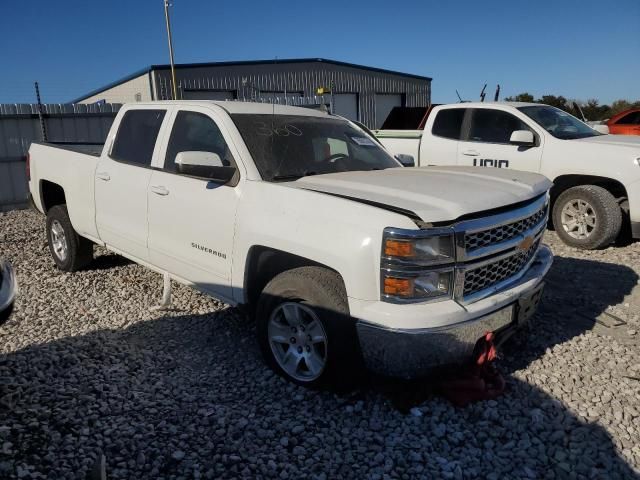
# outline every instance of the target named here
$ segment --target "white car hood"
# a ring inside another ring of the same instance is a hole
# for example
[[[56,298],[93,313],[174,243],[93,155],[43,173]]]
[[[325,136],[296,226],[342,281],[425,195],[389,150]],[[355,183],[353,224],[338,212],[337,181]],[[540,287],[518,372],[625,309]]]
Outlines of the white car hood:
[[[547,178],[539,174],[503,169],[494,169],[478,167],[450,167],[394,168],[378,171],[345,172],[306,177],[286,184],[288,186],[332,194],[373,204],[413,212],[426,223],[453,221],[464,215],[497,208],[528,200],[541,194],[548,190],[552,184]]]
[[[579,139],[573,140],[572,141],[583,143],[615,146],[634,147],[640,152],[640,136],[626,135],[615,135],[610,134],[606,135],[601,135]]]

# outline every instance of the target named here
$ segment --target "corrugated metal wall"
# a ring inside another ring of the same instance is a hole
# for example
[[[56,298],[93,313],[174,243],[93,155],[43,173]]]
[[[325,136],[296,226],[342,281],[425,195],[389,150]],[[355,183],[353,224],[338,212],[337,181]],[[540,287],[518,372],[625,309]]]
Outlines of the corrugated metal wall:
[[[358,104],[359,120],[369,127],[376,127],[376,94],[402,94],[404,99],[404,105],[412,107],[429,105],[431,100],[431,82],[427,79],[333,64],[326,62],[309,62],[297,63],[209,66],[197,66],[180,68],[176,70],[177,80],[181,92],[190,91],[215,91],[234,92],[236,98],[249,100],[260,96],[260,92],[281,92],[285,89],[289,92],[299,92],[304,96],[309,97],[314,96],[318,87],[330,87],[333,81],[333,93],[358,93]],[[161,69],[153,71],[153,82],[157,99],[169,99],[172,91],[170,70]]]
[[[28,189],[25,170],[25,158],[32,141],[41,141],[42,137],[37,104],[0,104],[0,211],[24,207],[28,199]],[[121,105],[117,104],[86,105],[82,104],[42,104],[43,117],[49,141],[70,143],[75,142],[97,143],[104,142],[114,118]]]

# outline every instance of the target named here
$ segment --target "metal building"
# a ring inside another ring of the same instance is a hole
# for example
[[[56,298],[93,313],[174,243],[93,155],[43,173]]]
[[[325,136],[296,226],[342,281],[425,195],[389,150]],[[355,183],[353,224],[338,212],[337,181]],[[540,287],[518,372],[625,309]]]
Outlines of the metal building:
[[[372,128],[379,128],[392,108],[396,106],[419,107],[429,106],[431,97],[431,78],[319,58],[305,59],[176,64],[176,73],[178,97],[185,99],[234,100],[261,101],[299,105],[314,103],[332,104],[335,113],[360,121]],[[172,94],[171,72],[169,65],[153,65],[76,99],[71,103],[93,103],[97,102],[116,103],[170,99]],[[331,94],[317,95],[318,87],[330,90]]]

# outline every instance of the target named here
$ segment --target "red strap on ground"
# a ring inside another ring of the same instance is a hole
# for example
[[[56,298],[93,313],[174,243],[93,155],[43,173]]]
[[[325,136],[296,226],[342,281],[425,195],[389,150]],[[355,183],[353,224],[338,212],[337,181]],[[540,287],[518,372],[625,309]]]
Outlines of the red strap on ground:
[[[473,362],[469,366],[458,378],[443,381],[440,386],[442,395],[455,405],[462,407],[477,401],[493,399],[504,393],[505,387],[505,380],[497,370],[494,363],[497,353],[494,343],[494,336],[493,332],[489,332],[479,339],[475,346],[472,358]]]

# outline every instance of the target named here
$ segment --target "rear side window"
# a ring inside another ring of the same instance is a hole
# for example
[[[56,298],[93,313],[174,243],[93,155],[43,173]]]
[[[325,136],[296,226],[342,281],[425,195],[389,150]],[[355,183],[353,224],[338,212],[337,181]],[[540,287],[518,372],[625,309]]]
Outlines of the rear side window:
[[[180,111],[176,117],[172,130],[167,149],[167,153],[165,158],[164,169],[169,172],[176,172],[176,167],[175,160],[178,153],[188,151],[197,151],[214,153],[218,155],[222,162],[223,166],[235,166],[235,161],[221,132],[215,122],[208,116],[200,113],[189,111]]]
[[[473,109],[469,139],[471,141],[491,143],[509,143],[511,135],[516,130],[531,130],[526,124],[512,114],[500,110],[484,109]]]
[[[617,121],[616,124],[625,125],[639,125],[640,123],[640,111],[636,112],[632,112],[626,115]]]
[[[462,125],[466,108],[453,108],[451,109],[444,109],[438,112],[432,128],[432,134],[435,135],[451,139],[460,140]]]
[[[165,110],[130,110],[124,114],[119,127],[111,154],[113,159],[143,166],[150,166],[157,137],[166,112]]]

